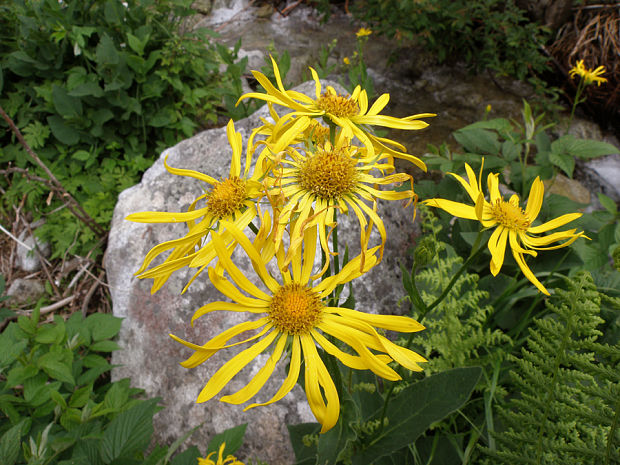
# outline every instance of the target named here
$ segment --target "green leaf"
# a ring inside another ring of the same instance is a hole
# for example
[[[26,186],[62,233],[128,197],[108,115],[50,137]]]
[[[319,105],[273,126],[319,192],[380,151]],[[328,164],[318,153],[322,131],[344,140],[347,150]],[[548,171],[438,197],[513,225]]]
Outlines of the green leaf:
[[[384,428],[380,437],[370,441],[367,448],[359,452],[353,460],[354,465],[366,465],[380,458],[404,447],[413,442],[434,423],[441,420],[448,415],[461,407],[469,398],[483,370],[479,367],[455,368],[454,369],[439,373],[412,384],[407,387],[392,399],[387,409],[387,417],[390,421]],[[372,417],[376,420],[380,420],[381,410]]]
[[[177,439],[170,447],[165,455],[164,463],[167,463],[175,452],[188,438],[194,434],[194,432],[204,423],[200,423]],[[195,462],[191,464],[194,465]]]
[[[575,161],[574,156],[569,153],[565,152],[557,151],[559,150],[556,146],[554,149],[552,143],[552,150],[549,154],[549,159],[551,163],[557,166],[565,172],[568,177],[572,178],[573,171],[575,166]]]
[[[105,94],[103,90],[96,82],[87,82],[80,84],[68,92],[68,95],[72,97],[81,97],[88,96],[97,97],[101,97]]]
[[[23,419],[21,422],[15,425],[5,432],[0,439],[0,463],[4,465],[14,465],[18,459],[21,448],[21,438],[26,426],[26,419]]]
[[[68,383],[74,385],[75,383],[70,367],[63,363],[52,359],[48,359],[42,358],[46,356],[44,356],[39,359],[39,363],[40,368],[48,374],[51,378]]]
[[[65,336],[65,328],[64,324],[46,324],[39,328],[35,337],[35,341],[42,344],[57,344],[61,342]]]
[[[120,350],[120,348],[116,342],[112,341],[104,340],[105,341],[100,341],[92,344],[89,348],[93,351],[102,352],[110,352]]]
[[[57,115],[53,115],[46,118],[53,135],[63,144],[70,145],[76,145],[80,138],[80,135],[78,131],[67,125],[61,117]]]
[[[3,70],[1,64],[0,65],[0,94],[2,91],[4,82],[3,75]]]
[[[90,153],[84,150],[79,150],[75,152],[74,152],[71,158],[77,160],[81,161],[85,161],[87,160],[91,157]]]
[[[84,406],[88,401],[92,392],[93,387],[90,383],[89,385],[83,387],[76,390],[71,396],[69,402],[69,406],[75,408],[80,408]]]
[[[501,149],[501,145],[498,140],[498,137],[496,133],[488,130],[476,128],[470,129],[463,128],[456,131],[452,134],[458,143],[462,145],[465,150],[474,153],[498,155]]]
[[[122,318],[115,317],[110,314],[98,313],[94,313],[85,319],[85,325],[90,329],[92,337],[94,341],[101,341],[105,339],[109,339],[115,337],[118,333],[121,326]]]
[[[181,453],[175,456],[170,463],[170,465],[196,465],[198,462],[198,458],[202,458],[200,451],[196,446],[192,446],[187,449]]]
[[[128,43],[131,49],[139,55],[142,56],[144,53],[144,49],[148,41],[149,37],[148,35],[142,40],[130,33],[127,34]]]
[[[39,369],[33,364],[29,364],[24,366],[20,365],[13,367],[8,373],[5,387],[10,388],[23,383],[28,379],[35,376],[39,373]]]
[[[36,333],[37,327],[36,329],[36,324],[32,319],[27,317],[23,315],[20,315],[17,321],[18,325],[26,334],[30,335],[34,335]]]
[[[340,455],[347,450],[346,449],[348,443],[355,440],[357,436],[355,432],[350,426],[357,421],[356,406],[349,394],[345,391],[343,395],[339,419],[336,425],[326,433],[320,435],[317,450],[318,463],[326,465],[336,464],[341,459],[345,458]]]
[[[108,463],[123,458],[129,459],[136,453],[144,450],[149,444],[153,431],[153,416],[157,410],[157,404],[160,399],[156,398],[147,400],[136,405],[130,409],[121,413],[115,418],[110,423],[103,433],[100,452],[104,461]]]
[[[304,437],[309,437],[313,436],[318,438],[318,435],[321,428],[321,425],[317,423],[300,423],[302,424],[291,425],[287,425],[291,442],[296,460],[296,465],[312,465],[316,464],[317,445],[313,441],[312,443],[304,442]]]
[[[613,200],[607,196],[601,193],[598,193],[598,197],[599,201],[604,208],[610,213],[614,215],[618,212],[618,208],[617,205],[614,200]]]
[[[96,60],[99,65],[117,65],[120,61],[120,57],[113,40],[105,33],[101,38],[99,43],[96,48]]]
[[[53,84],[52,89],[52,101],[57,112],[64,118],[79,118],[82,114],[82,104],[79,98],[70,96],[65,88]]]
[[[224,457],[230,454],[234,454],[239,448],[243,444],[243,440],[247,426],[247,423],[225,430],[221,433],[214,436],[211,440],[207,448],[206,454],[208,455],[211,452],[217,452],[221,444],[225,442],[226,444],[224,451]]]

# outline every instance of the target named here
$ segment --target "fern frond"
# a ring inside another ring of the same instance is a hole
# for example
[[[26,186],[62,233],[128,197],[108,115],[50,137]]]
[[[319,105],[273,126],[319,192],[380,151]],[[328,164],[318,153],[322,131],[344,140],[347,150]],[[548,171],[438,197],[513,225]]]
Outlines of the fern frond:
[[[494,435],[498,446],[496,450],[484,449],[487,454],[505,464],[530,463],[537,465],[566,464],[620,464],[620,432],[618,422],[620,404],[620,347],[601,344],[595,341],[603,334],[596,328],[603,322],[599,315],[602,296],[597,290],[590,275],[584,272],[567,281],[568,290],[557,289],[554,298],[547,302],[550,314],[534,323],[520,357],[511,357],[516,366],[510,377],[521,394],[499,411],[506,430]],[[522,463],[514,457],[521,457]]]

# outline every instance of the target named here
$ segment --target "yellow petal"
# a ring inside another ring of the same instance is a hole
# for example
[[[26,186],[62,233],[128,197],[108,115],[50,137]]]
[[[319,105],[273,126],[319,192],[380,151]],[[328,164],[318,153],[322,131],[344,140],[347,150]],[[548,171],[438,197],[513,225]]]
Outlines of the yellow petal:
[[[273,331],[252,346],[244,350],[225,363],[209,380],[198,396],[197,403],[202,403],[209,400],[219,393],[224,386],[241,370],[267,348],[275,339],[279,332]]]
[[[339,307],[328,307],[323,310],[333,314],[338,314],[346,319],[351,318],[359,320],[369,324],[373,326],[389,330],[404,332],[416,332],[426,329],[423,325],[410,317],[393,315],[384,315],[370,314],[350,309]]]
[[[223,396],[220,401],[237,405],[247,401],[258,393],[272,374],[277,363],[280,359],[288,336],[284,334],[279,338],[275,348],[271,355],[263,367],[252,378],[247,385],[232,395]]]
[[[164,160],[164,165],[168,172],[175,175],[190,177],[200,180],[212,185],[216,184],[217,181],[213,178],[203,173],[197,171],[170,167],[167,163],[168,156],[167,154]]]
[[[494,277],[499,273],[504,261],[505,251],[508,240],[508,229],[502,226],[498,226],[494,231],[491,236],[488,243],[488,247],[491,253],[490,271]]]
[[[423,201],[423,203],[433,207],[441,208],[442,209],[454,216],[467,219],[477,220],[478,218],[475,208],[472,206],[457,202],[451,201],[452,200],[434,198]]]
[[[205,207],[197,210],[186,212],[158,212],[148,211],[131,214],[124,219],[135,222],[148,223],[178,223],[196,219],[207,214],[209,208]]]
[[[536,277],[531,270],[527,265],[522,254],[518,252],[516,241],[516,237],[510,234],[510,239],[512,252],[513,256],[519,267],[527,279],[535,285],[542,293],[546,295],[550,295],[549,293]]]
[[[389,102],[390,97],[388,93],[384,93],[376,100],[370,109],[366,114],[366,116],[376,116]],[[359,113],[364,114],[362,111]]]
[[[580,213],[569,213],[571,214],[566,214],[559,217],[546,222],[538,226],[528,228],[527,232],[536,234],[541,233],[557,228],[577,219],[583,215]]]
[[[281,399],[292,390],[296,383],[299,376],[301,361],[301,351],[300,347],[299,336],[294,336],[292,341],[291,358],[289,366],[289,371],[286,378],[281,386],[274,396],[269,401],[262,403],[255,403],[244,408],[244,412],[255,407],[267,405],[276,402]]]
[[[544,194],[544,185],[540,179],[537,176],[530,189],[526,207],[525,212],[530,221],[534,221],[537,217],[540,211],[542,205]]]

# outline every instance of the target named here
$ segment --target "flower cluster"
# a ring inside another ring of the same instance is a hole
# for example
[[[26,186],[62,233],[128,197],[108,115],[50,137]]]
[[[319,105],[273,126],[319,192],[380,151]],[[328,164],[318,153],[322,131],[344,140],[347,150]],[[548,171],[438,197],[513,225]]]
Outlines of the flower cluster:
[[[275,84],[259,71],[252,72],[266,92],[249,92],[239,99],[256,98],[268,103],[270,117],[252,132],[246,144],[245,165],[242,170],[243,140],[230,120],[226,131],[233,152],[229,177],[218,180],[197,171],[166,166],[170,173],[205,181],[211,189],[195,199],[186,213],[148,212],[132,214],[127,219],[140,222],[184,222],[189,227],[186,236],[157,245],[147,255],[137,276],[154,279],[152,293],[158,290],[175,271],[187,266],[197,270],[185,289],[206,269],[210,283],[228,299],[205,304],[194,313],[191,323],[215,311],[244,312],[248,318],[200,345],[170,336],[194,352],[181,366],[192,368],[202,364],[219,351],[242,344],[247,346],[217,370],[198,395],[198,402],[205,402],[218,395],[233,378],[262,353],[270,353],[266,362],[242,389],[219,398],[223,402],[242,405],[255,397],[271,377],[278,364],[288,365],[288,375],[272,398],[247,405],[245,410],[281,400],[296,384],[303,368],[304,387],[310,407],[325,433],[337,423],[340,412],[338,389],[327,367],[335,359],[351,369],[368,370],[389,381],[401,380],[400,366],[412,371],[421,371],[424,358],[408,348],[397,344],[385,336],[385,330],[412,333],[425,329],[419,322],[405,316],[371,314],[339,306],[341,288],[369,271],[381,261],[388,231],[376,209],[378,200],[399,200],[408,205],[417,201],[410,174],[396,173],[395,158],[426,170],[424,161],[408,153],[401,143],[373,134],[373,126],[415,131],[429,125],[421,119],[436,116],[430,112],[400,118],[380,114],[389,102],[389,94],[383,94],[370,106],[366,91],[357,86],[351,95],[341,95],[332,86],[324,89],[314,69],[310,69],[315,82],[315,97],[284,89],[277,64],[272,58]],[[567,223],[579,215],[567,215],[539,226],[532,226],[542,204],[543,184],[536,179],[525,211],[520,208],[516,196],[505,202],[498,193],[498,174],[489,175],[490,200],[486,200],[471,168],[466,165],[469,181],[454,175],[474,201],[474,207],[438,198],[426,201],[457,216],[479,220],[484,227],[497,227],[489,242],[492,274],[499,273],[507,242],[524,274],[543,292],[547,293],[525,263],[523,255],[565,238],[564,246],[583,235],[572,230],[543,237],[531,236]],[[359,224],[360,254],[341,264],[338,252],[338,216],[352,213]],[[248,255],[257,279],[252,281],[237,266],[232,257],[235,249]],[[158,255],[170,251],[164,262],[149,268]],[[288,109],[282,115],[275,111],[275,104]],[[376,243],[371,242],[372,231],[380,233]]]

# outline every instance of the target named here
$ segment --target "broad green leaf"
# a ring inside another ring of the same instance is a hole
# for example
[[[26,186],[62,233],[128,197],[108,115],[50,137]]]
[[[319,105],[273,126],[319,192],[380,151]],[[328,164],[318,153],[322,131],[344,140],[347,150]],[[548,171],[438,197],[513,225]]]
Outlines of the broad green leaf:
[[[501,149],[501,145],[498,140],[498,137],[496,133],[488,130],[476,128],[470,129],[463,128],[458,130],[452,134],[459,144],[461,144],[466,151],[478,154],[485,154],[498,155]]]
[[[211,452],[217,452],[221,444],[225,442],[226,444],[224,451],[224,456],[235,453],[243,443],[243,440],[247,426],[247,423],[245,423],[226,430],[214,436],[209,443],[206,453],[207,455]]]
[[[0,463],[4,465],[14,465],[18,459],[21,448],[21,438],[26,426],[26,419],[23,419],[21,422],[15,425],[5,432],[0,439]]]
[[[142,40],[130,33],[127,33],[128,44],[132,50],[141,56],[144,54],[144,49],[148,41],[148,36],[143,40]]]
[[[490,129],[505,132],[509,131],[513,128],[509,120],[502,118],[496,118],[485,121],[479,121],[464,127],[460,130],[481,129]]]
[[[120,413],[117,417],[112,420],[105,430],[103,436],[100,450],[102,459],[107,463],[124,458],[130,459],[136,452],[142,451],[149,444],[153,431],[153,416],[157,410],[157,404],[160,399],[156,398],[144,401],[125,411]]]
[[[89,347],[91,351],[106,352],[110,352],[120,350],[120,348],[116,342],[107,340],[96,342]]]
[[[203,423],[200,423],[177,439],[169,448],[166,454],[165,453],[165,458],[164,463],[170,460],[171,457],[176,451],[187,439],[193,435],[198,428],[202,426]]]
[[[72,156],[72,160],[73,159],[81,161],[85,161],[88,160],[91,156],[91,155],[88,151],[84,150],[79,150],[75,152],[74,152]]]
[[[108,35],[104,33],[99,42],[96,49],[96,60],[99,65],[117,65],[120,61],[120,57],[113,40]]]
[[[68,404],[70,407],[77,408],[81,408],[86,404],[89,399],[93,389],[93,386],[90,384],[78,389],[72,394]]]
[[[92,337],[94,341],[100,341],[112,338],[118,334],[121,326],[122,319],[109,314],[99,313],[94,313],[86,318],[85,325],[90,329]]]
[[[317,444],[309,439],[314,438],[318,439],[319,432],[321,428],[319,423],[300,423],[302,424],[291,425],[287,425],[291,442],[296,460],[296,465],[312,465],[316,464]]]
[[[35,338],[35,341],[42,344],[57,344],[61,342],[65,336],[65,328],[64,324],[46,324],[38,328]]]
[[[192,446],[187,449],[181,453],[175,456],[170,463],[170,465],[196,465],[198,462],[198,458],[204,458],[199,449],[195,446]]]
[[[70,96],[65,88],[57,85],[52,85],[52,100],[55,108],[59,115],[66,119],[73,118],[77,118],[81,116],[83,110],[81,101],[79,98]]]
[[[598,193],[598,197],[599,201],[604,208],[610,213],[615,215],[618,211],[618,208],[615,202],[609,197],[601,193]]]
[[[67,125],[61,117],[57,115],[54,115],[47,117],[48,126],[49,125],[53,135],[62,143],[70,146],[75,144],[80,140],[80,135],[78,131]]]
[[[33,364],[29,364],[24,366],[20,365],[13,367],[8,373],[5,387],[10,388],[22,384],[28,379],[35,376],[39,373],[39,369]]]
[[[104,94],[103,90],[97,83],[93,82],[86,82],[78,85],[68,92],[68,95],[74,97],[82,97],[87,96],[98,97],[102,97]]]
[[[117,411],[121,409],[129,399],[130,394],[129,391],[129,380],[127,377],[112,384],[110,388],[106,394],[104,400],[104,406],[112,409]]]
[[[618,153],[620,152],[620,149],[610,144],[600,141],[585,139],[577,139],[570,135],[564,135],[551,144],[552,151],[560,152],[572,155],[572,156],[587,159]]]
[[[551,163],[557,166],[564,171],[569,178],[572,178],[573,171],[575,166],[575,160],[573,155],[569,153],[565,152],[558,151],[556,146],[549,154],[549,159]]]
[[[441,420],[451,413],[460,408],[469,398],[480,377],[482,371],[480,367],[455,368],[436,374],[408,386],[392,399],[387,409],[388,424],[384,428],[380,436],[370,441],[367,448],[357,454],[353,461],[353,465],[367,465],[379,458],[398,450],[413,442],[434,423]],[[381,410],[372,417],[376,420],[380,420]]]
[[[74,385],[75,383],[70,367],[63,363],[59,361],[52,359],[46,358],[44,356],[39,359],[38,364],[40,368],[48,374],[51,378],[68,383]]]
[[[18,325],[25,333],[29,335],[33,335],[35,334],[37,329],[36,324],[32,319],[27,317],[28,316],[20,315],[17,321]]]

